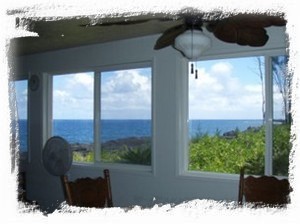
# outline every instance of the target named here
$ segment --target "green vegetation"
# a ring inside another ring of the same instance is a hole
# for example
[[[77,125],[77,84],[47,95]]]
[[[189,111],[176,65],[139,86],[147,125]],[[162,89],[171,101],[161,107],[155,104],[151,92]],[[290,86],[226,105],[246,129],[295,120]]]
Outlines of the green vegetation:
[[[240,167],[246,165],[248,174],[264,174],[265,130],[263,126],[259,128],[250,128],[245,131],[234,130],[230,136],[222,136],[218,130],[214,136],[199,133],[190,141],[189,162],[189,170],[237,174],[240,170]],[[108,162],[112,162],[147,165],[151,165],[151,144],[150,141],[139,146],[130,147],[126,145],[119,145],[119,148],[112,149],[104,147],[101,153],[102,161]],[[290,125],[284,124],[279,125],[274,125],[273,134],[274,138],[273,147],[273,174],[288,176],[289,154],[291,146],[290,141]],[[79,162],[94,162],[94,153],[90,151],[85,153],[79,152],[73,152],[73,160]]]
[[[102,161],[116,163],[116,162],[123,163],[135,164],[146,165],[151,165],[151,151],[150,149],[132,148],[124,150],[117,150],[111,151],[103,150],[101,154]],[[92,163],[94,160],[94,154],[91,150],[90,152],[84,154],[80,152],[73,152],[73,161],[75,161],[81,163]]]
[[[277,175],[288,176],[289,158],[290,150],[292,146],[291,142],[290,141],[290,126],[289,124],[285,124],[283,125],[276,125],[274,129],[273,136],[274,134],[273,149],[273,173]]]
[[[118,163],[140,164],[141,165],[151,165],[151,146],[149,141],[147,144],[144,144],[139,147],[138,146],[134,147],[129,147],[126,145],[120,145],[116,148],[113,150],[107,148],[103,148],[101,151],[101,160],[105,162]],[[73,154],[73,161],[79,162],[82,163],[90,163],[94,162],[94,153],[93,151],[85,152],[80,152],[74,151]]]
[[[138,164],[143,165],[151,165],[151,149],[149,148],[146,149],[142,148],[129,148],[126,146],[124,146],[123,149],[110,151],[104,149],[101,153],[101,160],[105,162],[118,163]]]
[[[73,161],[75,161],[81,163],[92,163],[94,160],[94,155],[93,151],[91,151],[84,153],[76,151],[73,151]]]
[[[121,161],[125,162],[126,163],[134,164],[151,165],[151,149],[149,148],[130,148],[124,151],[123,152],[121,156]]]
[[[234,135],[228,137],[220,136],[218,132],[215,136],[210,136],[207,134],[199,134],[190,141],[190,155],[189,170],[194,170],[225,173],[239,173],[241,166],[247,166],[247,173],[252,174],[264,174],[264,162],[265,140],[265,130],[264,126],[259,128],[250,128],[247,130],[242,132],[238,130],[234,130]],[[287,175],[288,173],[289,152],[291,147],[289,142],[290,134],[290,125],[274,125],[273,159],[274,163],[274,174],[279,175]]]

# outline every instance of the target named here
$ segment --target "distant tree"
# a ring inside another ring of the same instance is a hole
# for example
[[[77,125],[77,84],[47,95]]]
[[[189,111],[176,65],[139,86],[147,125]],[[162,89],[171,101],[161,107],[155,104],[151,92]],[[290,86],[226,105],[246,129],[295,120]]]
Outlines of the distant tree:
[[[263,122],[265,122],[265,89],[264,74],[263,70],[264,72],[264,64],[261,57],[257,57],[256,59],[258,64],[258,73],[257,73],[260,79],[261,84],[262,104],[262,108],[261,108],[262,110]]]
[[[290,94],[291,89],[290,87],[291,83],[291,79],[290,75],[287,70],[287,66],[288,58],[287,56],[279,56],[275,57],[272,57],[272,67],[273,81],[281,95],[283,104],[284,123],[290,124],[291,122],[291,105]],[[255,59],[257,63],[257,70],[255,70],[255,72],[259,77],[261,83],[261,87],[262,91],[261,90],[262,98],[262,110],[263,120],[265,120],[265,91],[264,68],[264,63],[262,59],[262,57],[256,57]]]
[[[276,57],[272,57],[272,70],[274,83],[277,87],[282,97],[283,106],[284,118],[285,123],[290,124],[291,122],[291,101],[290,97],[291,91],[291,77],[287,70],[288,56],[278,56]]]

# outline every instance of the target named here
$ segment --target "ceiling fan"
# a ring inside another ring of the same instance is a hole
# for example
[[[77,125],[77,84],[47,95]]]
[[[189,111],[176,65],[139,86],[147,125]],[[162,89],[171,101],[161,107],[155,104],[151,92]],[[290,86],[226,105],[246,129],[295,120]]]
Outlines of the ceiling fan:
[[[238,14],[226,18],[213,20],[206,20],[201,17],[190,15],[184,17],[184,23],[173,27],[167,30],[160,36],[155,45],[154,49],[161,49],[170,45],[173,45],[176,37],[183,33],[187,30],[193,30],[193,29],[202,31],[204,26],[209,32],[214,34],[215,37],[222,41],[229,43],[235,43],[239,45],[246,46],[258,47],[263,46],[268,42],[269,37],[265,28],[272,26],[283,26],[287,23],[282,17],[276,16],[271,16],[263,14]]]
[[[231,15],[221,18],[220,17],[221,13],[214,17],[210,15],[202,13],[195,13],[197,12],[189,9],[183,9],[179,14],[162,18],[153,17],[153,18],[139,20],[139,19],[132,20],[129,16],[127,20],[115,22],[92,23],[80,26],[88,27],[86,26],[101,26],[124,25],[130,25],[148,22],[150,20],[158,20],[162,22],[167,21],[180,21],[180,25],[177,24],[163,32],[156,42],[154,49],[157,50],[164,48],[168,46],[173,46],[176,38],[187,30],[198,30],[203,31],[204,27],[218,39],[224,42],[231,43],[235,43],[242,46],[262,47],[268,42],[269,37],[265,28],[272,26],[286,26],[286,21],[282,15],[254,14],[242,14]]]

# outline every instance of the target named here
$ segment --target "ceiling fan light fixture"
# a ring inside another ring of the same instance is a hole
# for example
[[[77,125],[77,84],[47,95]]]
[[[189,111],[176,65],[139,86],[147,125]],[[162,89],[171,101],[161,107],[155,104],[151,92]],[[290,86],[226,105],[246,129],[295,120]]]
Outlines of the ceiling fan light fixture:
[[[176,38],[174,44],[174,48],[180,51],[187,58],[191,60],[194,60],[198,58],[207,50],[211,47],[211,39],[205,35],[202,31],[198,30],[187,30]]]

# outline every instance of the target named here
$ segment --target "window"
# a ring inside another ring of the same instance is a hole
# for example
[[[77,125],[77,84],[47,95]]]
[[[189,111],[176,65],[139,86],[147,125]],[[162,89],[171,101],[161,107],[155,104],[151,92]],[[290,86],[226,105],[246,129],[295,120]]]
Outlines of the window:
[[[288,172],[289,160],[289,154],[291,147],[289,139],[290,135],[291,119],[291,105],[290,96],[291,92],[290,83],[290,77],[287,71],[287,67],[288,57],[284,55],[280,56],[276,56],[271,58],[272,65],[273,85],[273,102],[274,100],[273,109],[274,113],[273,126],[273,143],[272,141],[273,149],[273,159],[272,163],[273,167],[273,174],[276,175],[287,176]]]
[[[11,95],[10,94],[10,98],[12,101],[13,122],[17,121],[17,125],[16,123],[12,125],[13,129],[13,134],[16,138],[17,142],[19,142],[20,150],[20,154],[21,158],[26,157],[26,156],[28,149],[28,140],[27,119],[28,100],[27,98],[28,94],[27,93],[27,87],[28,81],[26,80],[20,80],[12,82],[14,83],[11,84],[14,85],[14,91],[10,91]],[[15,99],[16,104],[14,104],[14,97]]]
[[[151,97],[152,93],[152,79],[151,68],[147,67],[146,68],[95,72],[90,72],[59,75],[53,75],[52,102],[52,135],[60,136],[66,139],[71,145],[73,152],[73,161],[81,163],[107,162],[108,163],[121,163],[145,165],[151,165],[152,121]]]
[[[273,166],[274,174],[287,175],[289,146],[289,125],[282,122],[279,124],[271,124],[270,129],[266,123],[269,116],[273,117],[273,113],[266,105],[271,102],[273,97],[274,113],[274,117],[278,116],[282,110],[282,98],[278,97],[280,92],[274,82],[272,90],[273,95],[268,93],[266,85],[271,85],[266,82],[266,78],[265,71],[270,71],[271,69],[265,68],[265,57],[246,57],[242,58],[233,58],[196,62],[195,67],[198,72],[198,78],[189,77],[189,153],[188,170],[199,171],[234,174],[239,173],[241,165],[247,165],[248,169],[247,172],[253,174],[263,174],[272,164],[265,161],[265,152],[273,152]],[[273,73],[274,80],[276,71],[275,64],[284,67],[287,63],[280,57],[273,57]],[[267,144],[269,137],[273,139],[272,144]],[[277,58],[277,64],[274,62]],[[280,165],[280,171],[274,171],[279,169]]]
[[[151,165],[151,119],[152,115],[151,108],[151,68],[144,68],[140,69],[136,69],[122,70],[102,72],[100,80],[100,117],[101,121],[100,125],[99,138],[101,147],[101,154],[99,160],[107,162],[114,162],[147,165]]]
[[[94,151],[93,138],[94,134],[93,123],[94,99],[93,101],[94,93],[94,72],[83,72],[85,73],[80,73],[60,75],[53,75],[53,84],[52,99],[53,103],[52,108],[52,136],[60,136],[66,139],[70,144],[73,151],[73,161],[78,162],[94,162]]]

